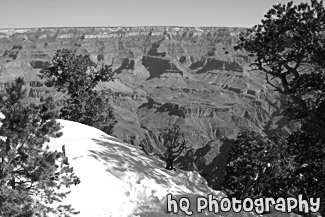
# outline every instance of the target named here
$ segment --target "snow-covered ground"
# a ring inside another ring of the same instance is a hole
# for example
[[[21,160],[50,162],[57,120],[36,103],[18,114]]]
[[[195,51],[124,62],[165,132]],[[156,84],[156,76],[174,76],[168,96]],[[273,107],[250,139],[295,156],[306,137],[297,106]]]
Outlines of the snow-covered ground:
[[[164,163],[155,157],[151,157],[146,155],[131,145],[124,143],[113,137],[109,136],[97,129],[81,124],[69,121],[59,120],[64,127],[62,130],[63,136],[57,139],[52,139],[49,146],[51,150],[62,150],[62,145],[65,145],[66,153],[70,163],[74,168],[76,175],[80,178],[81,182],[79,185],[70,187],[71,193],[63,200],[62,204],[70,204],[81,213],[75,216],[86,217],[144,217],[187,216],[182,211],[177,214],[167,213],[166,196],[169,192],[176,198],[186,197],[191,199],[191,210],[195,213],[191,216],[257,216],[251,213],[221,213],[217,214],[204,212],[200,213],[195,212],[195,201],[198,196],[206,196],[212,192],[218,198],[224,197],[223,193],[210,189],[205,181],[197,172],[173,171],[164,170]],[[282,216],[282,214],[278,213],[273,216]]]

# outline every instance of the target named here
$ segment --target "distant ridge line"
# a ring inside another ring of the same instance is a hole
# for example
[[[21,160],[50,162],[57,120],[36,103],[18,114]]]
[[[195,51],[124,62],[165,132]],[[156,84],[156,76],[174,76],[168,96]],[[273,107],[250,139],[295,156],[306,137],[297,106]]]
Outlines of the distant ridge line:
[[[55,29],[74,28],[115,28],[139,28],[143,27],[152,28],[162,28],[166,27],[173,28],[232,28],[245,29],[250,27],[239,27],[213,26],[173,26],[174,25],[166,26],[151,26],[141,25],[139,26],[78,26],[56,27],[19,27],[15,28],[11,27],[0,27],[0,30],[15,29]]]

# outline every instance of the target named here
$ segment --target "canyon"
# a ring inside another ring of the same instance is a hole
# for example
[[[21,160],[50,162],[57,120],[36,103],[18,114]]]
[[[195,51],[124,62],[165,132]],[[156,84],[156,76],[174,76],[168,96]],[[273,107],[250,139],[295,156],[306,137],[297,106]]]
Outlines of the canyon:
[[[195,27],[159,27],[100,27],[78,28],[42,28],[20,29],[0,29],[0,89],[4,88],[7,82],[12,82],[16,77],[21,76],[25,78],[30,102],[39,102],[40,98],[51,95],[59,102],[66,96],[45,86],[43,81],[38,77],[39,71],[49,65],[53,56],[58,49],[64,48],[76,50],[80,54],[88,54],[94,62],[111,65],[115,73],[115,80],[111,82],[100,83],[96,88],[104,90],[110,88],[112,102],[118,122],[114,129],[113,136],[137,146],[141,140],[146,139],[152,150],[159,149],[154,139],[161,129],[174,124],[179,124],[184,132],[188,143],[193,148],[186,151],[185,156],[194,151],[194,162],[202,176],[209,167],[218,170],[217,165],[226,160],[215,159],[222,152],[221,148],[225,143],[223,138],[234,138],[242,130],[246,129],[273,134],[278,130],[289,130],[290,124],[281,114],[282,106],[277,94],[265,83],[265,75],[259,71],[252,69],[249,64],[252,57],[243,51],[233,49],[241,32],[246,30],[241,28]],[[191,166],[186,165],[181,159],[178,163],[179,167],[186,170],[191,170]],[[210,185],[216,176],[206,177]]]

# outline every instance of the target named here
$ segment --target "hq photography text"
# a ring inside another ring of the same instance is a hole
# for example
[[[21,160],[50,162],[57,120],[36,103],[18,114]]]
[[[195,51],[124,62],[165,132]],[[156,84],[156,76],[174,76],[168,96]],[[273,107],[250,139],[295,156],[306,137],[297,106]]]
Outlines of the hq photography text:
[[[196,201],[192,201],[188,198],[184,197],[177,199],[173,198],[172,194],[167,194],[166,198],[167,200],[167,212],[171,212],[175,214],[182,212],[189,216],[193,215],[195,213],[200,213],[208,211],[216,214],[220,212],[233,212],[238,213],[243,211],[250,212],[254,211],[258,214],[262,214],[266,212],[270,212],[271,206],[276,211],[286,213],[290,213],[296,211],[307,213],[311,212],[314,213],[318,212],[320,205],[320,198],[309,198],[309,200],[305,200],[301,194],[296,198],[292,197],[284,198],[264,198],[252,199],[248,197],[243,200],[239,200],[235,198],[229,198],[225,197],[221,199],[218,199],[212,194],[207,195],[207,197],[200,196],[196,198]],[[190,206],[194,204],[194,207]]]

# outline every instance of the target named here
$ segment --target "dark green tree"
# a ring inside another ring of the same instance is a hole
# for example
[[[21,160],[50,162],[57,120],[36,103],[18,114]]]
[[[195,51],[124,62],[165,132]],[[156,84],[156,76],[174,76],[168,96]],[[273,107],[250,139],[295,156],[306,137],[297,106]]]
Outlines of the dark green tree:
[[[113,72],[110,65],[98,65],[91,60],[89,55],[77,55],[75,51],[63,49],[57,51],[52,60],[51,64],[45,69],[40,71],[40,77],[46,80],[45,84],[49,87],[55,87],[57,90],[67,94],[68,98],[61,109],[61,113],[60,118],[77,122],[96,127],[108,134],[112,133],[113,128],[117,122],[115,118],[114,111],[110,103],[108,91],[97,91],[95,88],[99,82],[113,81]]]
[[[0,121],[1,124],[0,129],[0,216],[6,217],[19,216],[43,216],[44,213],[57,212],[57,209],[51,207],[48,205],[54,201],[59,201],[66,196],[68,192],[58,192],[56,189],[62,185],[68,187],[72,184],[76,184],[80,181],[74,174],[72,168],[65,161],[66,157],[61,152],[55,151],[51,151],[44,145],[51,138],[62,136],[60,124],[56,120],[58,115],[52,98],[46,98],[43,103],[38,105],[26,103],[26,90],[24,87],[24,80],[18,77],[13,84],[9,84],[0,95],[0,112],[2,117]],[[69,207],[67,212],[74,212]]]

